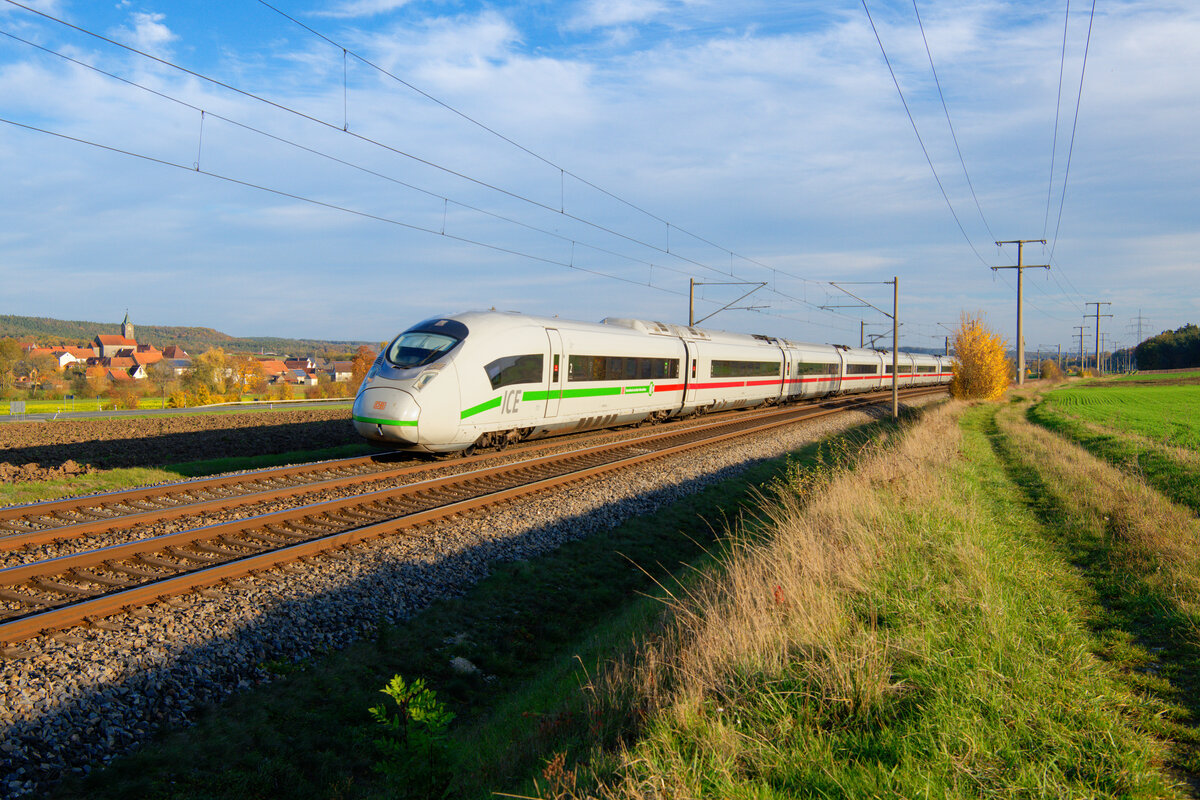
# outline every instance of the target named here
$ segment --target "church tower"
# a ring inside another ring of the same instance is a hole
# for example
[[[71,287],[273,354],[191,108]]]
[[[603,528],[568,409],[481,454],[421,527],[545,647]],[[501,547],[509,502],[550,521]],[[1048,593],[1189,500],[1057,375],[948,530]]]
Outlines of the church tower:
[[[131,340],[135,340],[134,331],[134,326],[129,318],[128,312],[127,310],[125,316],[121,324],[121,335],[125,338]]]

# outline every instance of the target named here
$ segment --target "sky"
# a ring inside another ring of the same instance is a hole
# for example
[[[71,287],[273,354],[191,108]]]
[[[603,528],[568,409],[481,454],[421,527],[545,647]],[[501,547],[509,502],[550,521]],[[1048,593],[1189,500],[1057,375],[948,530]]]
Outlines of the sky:
[[[1017,272],[1018,247],[995,241],[1034,240],[1023,247],[1024,279],[1025,349],[1076,351],[1080,325],[1092,350],[1096,321],[1111,347],[1200,319],[1200,5],[1193,0],[1036,2],[1009,0],[607,0],[476,2],[465,0],[230,0],[226,2],[0,0],[0,313],[142,324],[208,326],[230,334],[379,342],[429,316],[489,308],[592,321],[612,316],[687,323],[690,279],[702,327],[857,345],[862,334],[890,334],[893,277],[899,280],[900,347],[940,347],[963,313],[978,313],[1011,344],[1016,336]]]

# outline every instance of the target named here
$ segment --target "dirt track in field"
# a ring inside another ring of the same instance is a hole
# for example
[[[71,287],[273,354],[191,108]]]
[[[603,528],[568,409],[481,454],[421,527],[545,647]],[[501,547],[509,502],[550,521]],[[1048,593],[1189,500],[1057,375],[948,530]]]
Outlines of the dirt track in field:
[[[245,456],[330,447],[361,442],[350,421],[350,409],[337,409],[296,409],[220,414],[184,414],[180,415],[6,423],[0,426],[0,482],[37,479],[75,473],[88,467],[102,469],[141,466],[153,466],[233,456]]]

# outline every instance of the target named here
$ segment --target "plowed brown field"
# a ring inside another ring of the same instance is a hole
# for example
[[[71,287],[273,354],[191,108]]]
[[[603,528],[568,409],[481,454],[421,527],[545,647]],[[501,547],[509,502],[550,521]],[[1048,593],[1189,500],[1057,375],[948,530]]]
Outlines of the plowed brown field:
[[[223,457],[257,455],[330,447],[361,442],[350,421],[349,408],[335,409],[296,409],[216,414],[187,414],[106,419],[84,419],[0,424],[0,481],[34,479],[78,469],[74,464],[104,469],[140,466],[156,466]]]

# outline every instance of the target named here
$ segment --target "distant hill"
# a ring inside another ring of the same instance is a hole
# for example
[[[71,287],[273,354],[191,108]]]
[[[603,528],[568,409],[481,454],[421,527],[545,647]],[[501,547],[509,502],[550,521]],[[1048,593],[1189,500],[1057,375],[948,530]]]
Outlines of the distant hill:
[[[135,323],[135,338],[140,343],[153,345],[161,349],[169,345],[178,345],[194,356],[216,346],[231,352],[264,352],[301,357],[311,355],[324,357],[355,352],[362,343],[376,348],[379,343],[352,341],[334,341],[264,337],[234,337],[210,328],[196,327],[144,325]],[[0,338],[8,337],[45,346],[61,344],[87,346],[97,334],[120,334],[120,324],[59,320],[53,318],[0,315]]]

